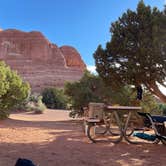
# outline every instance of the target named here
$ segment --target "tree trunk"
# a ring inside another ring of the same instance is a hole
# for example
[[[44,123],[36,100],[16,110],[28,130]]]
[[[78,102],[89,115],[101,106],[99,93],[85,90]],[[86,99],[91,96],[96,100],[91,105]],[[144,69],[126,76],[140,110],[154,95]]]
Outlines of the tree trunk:
[[[145,84],[149,91],[159,98],[162,102],[166,103],[166,95],[163,94],[160,90],[158,86],[155,82],[151,82],[146,84]]]

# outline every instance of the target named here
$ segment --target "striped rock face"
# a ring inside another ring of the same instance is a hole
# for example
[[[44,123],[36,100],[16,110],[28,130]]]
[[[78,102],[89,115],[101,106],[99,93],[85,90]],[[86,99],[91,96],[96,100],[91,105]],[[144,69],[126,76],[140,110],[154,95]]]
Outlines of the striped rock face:
[[[47,87],[63,87],[66,81],[75,81],[79,80],[82,76],[83,72],[86,68],[86,66],[77,50],[70,46],[63,46],[59,48],[57,45],[51,43],[44,37],[42,33],[34,31],[30,32],[24,32],[17,30],[10,29],[8,30],[0,30],[0,59],[6,62],[11,68],[15,70],[21,75],[24,80],[29,82],[33,91],[38,92],[42,90]]]

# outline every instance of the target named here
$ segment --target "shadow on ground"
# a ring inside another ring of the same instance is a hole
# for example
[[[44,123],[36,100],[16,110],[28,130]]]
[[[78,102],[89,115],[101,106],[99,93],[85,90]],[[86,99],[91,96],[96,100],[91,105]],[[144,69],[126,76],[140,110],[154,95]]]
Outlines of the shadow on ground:
[[[31,159],[37,164],[41,166],[126,166],[130,165],[133,166],[142,166],[146,165],[165,166],[166,160],[165,156],[166,152],[166,148],[162,145],[151,145],[147,144],[137,145],[130,145],[125,142],[120,143],[115,145],[111,143],[100,143],[96,144],[90,143],[82,131],[81,122],[76,120],[51,122],[49,121],[42,121],[38,122],[7,119],[7,120],[0,122],[0,150],[0,166],[14,166],[16,161],[19,157]],[[22,137],[19,136],[22,134]]]

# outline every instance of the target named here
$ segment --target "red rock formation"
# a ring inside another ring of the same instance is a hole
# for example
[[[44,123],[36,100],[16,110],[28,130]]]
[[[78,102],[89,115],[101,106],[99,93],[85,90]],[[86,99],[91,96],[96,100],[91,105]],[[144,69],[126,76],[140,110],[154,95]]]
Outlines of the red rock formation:
[[[82,60],[80,55],[75,48],[68,46],[64,46],[60,47],[60,49],[66,60],[66,62],[67,66],[72,67],[77,67],[83,69],[87,68],[86,67],[86,66]]]
[[[54,86],[61,87],[63,86],[65,81],[75,81],[81,78],[83,71],[86,67],[80,55],[75,48],[68,46],[63,46],[59,49],[57,45],[51,43],[44,37],[42,33],[34,31],[30,32],[24,32],[17,30],[12,30],[8,30],[0,31],[0,59],[4,61],[12,67],[10,68],[17,70],[20,75],[27,81],[30,83],[33,91],[40,91],[46,87]]]

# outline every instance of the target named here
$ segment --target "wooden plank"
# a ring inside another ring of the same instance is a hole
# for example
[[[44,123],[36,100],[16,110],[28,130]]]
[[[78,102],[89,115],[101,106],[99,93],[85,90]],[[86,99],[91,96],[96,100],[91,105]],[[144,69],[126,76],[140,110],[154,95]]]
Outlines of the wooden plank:
[[[86,119],[87,122],[95,122],[93,123],[97,122],[100,122],[102,120],[98,119]]]
[[[111,110],[141,110],[142,108],[141,107],[127,106],[112,106],[108,105],[107,107],[106,105],[106,109]]]

